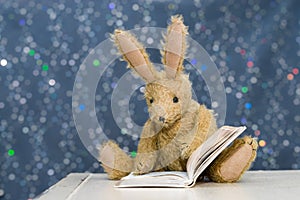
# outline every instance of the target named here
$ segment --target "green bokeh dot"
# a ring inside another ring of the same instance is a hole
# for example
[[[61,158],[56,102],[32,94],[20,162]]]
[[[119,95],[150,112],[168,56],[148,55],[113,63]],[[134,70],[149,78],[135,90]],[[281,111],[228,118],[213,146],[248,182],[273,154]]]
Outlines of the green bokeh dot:
[[[100,61],[97,59],[96,58],[93,62],[93,66],[97,67],[100,66]]]
[[[44,71],[48,71],[49,67],[48,65],[44,64],[42,67],[43,72]]]
[[[35,54],[35,50],[31,49],[28,54],[31,56],[34,56]]]
[[[137,154],[136,151],[132,151],[131,153],[131,157],[136,157]]]
[[[15,153],[16,152],[12,149],[10,149],[9,148],[8,153],[9,156],[13,156]]]
[[[242,87],[242,91],[243,93],[247,93],[248,92],[248,88],[246,87]]]

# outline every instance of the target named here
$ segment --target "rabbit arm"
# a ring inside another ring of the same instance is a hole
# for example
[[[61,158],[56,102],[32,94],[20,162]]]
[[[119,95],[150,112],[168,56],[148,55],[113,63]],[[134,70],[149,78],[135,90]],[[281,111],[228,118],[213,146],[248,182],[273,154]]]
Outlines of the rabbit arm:
[[[151,122],[149,119],[144,126],[142,134],[139,143],[138,147],[137,156],[135,159],[134,168],[134,172],[138,174],[141,174],[149,172],[153,170],[154,170],[157,159],[157,137],[152,127]]]
[[[183,119],[183,124],[188,124],[184,126],[190,127],[188,122],[193,121],[194,123],[192,124],[193,128],[185,129],[184,128],[184,132],[180,135],[182,135],[181,146],[181,158],[184,159],[188,159],[193,152],[213,133],[217,130],[216,120],[212,111],[208,109],[204,105],[200,105],[199,108],[197,105],[197,110],[194,114],[194,115],[190,113]]]
[[[162,56],[162,62],[165,66],[165,70],[167,75],[170,79],[175,77],[177,72],[179,72],[183,70],[183,61],[185,57],[186,49],[186,35],[188,34],[187,29],[187,28],[183,23],[183,21],[182,16],[173,16],[171,19],[171,23],[168,27],[166,36],[165,37],[165,42],[163,51],[161,52]]]
[[[155,80],[155,70],[152,65],[144,48],[137,40],[134,36],[129,33],[130,32],[119,30],[115,30],[114,34],[112,37],[121,54],[123,55],[124,60],[126,60],[129,65],[129,67],[134,69],[146,82],[151,82]]]

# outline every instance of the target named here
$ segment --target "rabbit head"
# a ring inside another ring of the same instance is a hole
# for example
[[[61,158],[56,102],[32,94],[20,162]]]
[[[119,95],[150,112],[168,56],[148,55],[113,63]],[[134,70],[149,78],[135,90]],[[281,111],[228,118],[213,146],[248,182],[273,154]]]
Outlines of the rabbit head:
[[[162,56],[162,62],[165,69],[159,72],[153,66],[143,46],[139,43],[135,37],[128,32],[120,30],[116,30],[113,36],[113,39],[123,57],[128,63],[130,68],[137,72],[144,80],[146,83],[145,92],[145,96],[151,121],[164,127],[170,126],[184,115],[187,111],[192,100],[191,85],[188,75],[183,73],[183,61],[185,56],[187,28],[184,24],[181,16],[175,16],[171,18],[171,23],[168,28],[163,49],[161,52]]]

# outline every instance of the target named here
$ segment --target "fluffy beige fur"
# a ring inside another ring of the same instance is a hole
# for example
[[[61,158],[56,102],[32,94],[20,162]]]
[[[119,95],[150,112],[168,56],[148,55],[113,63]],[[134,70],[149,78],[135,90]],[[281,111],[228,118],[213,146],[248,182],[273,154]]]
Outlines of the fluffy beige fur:
[[[104,169],[107,173],[110,179],[119,179],[131,172],[140,174],[152,171],[173,170],[183,171],[186,170],[186,162],[194,150],[198,147],[217,129],[216,120],[212,111],[192,100],[191,88],[191,84],[188,77],[183,71],[183,61],[185,57],[187,28],[184,24],[181,16],[173,16],[165,37],[164,49],[161,51],[162,59],[165,69],[161,72],[156,71],[149,59],[143,46],[138,42],[136,38],[126,31],[116,30],[113,36],[113,39],[125,61],[129,64],[129,67],[136,71],[146,82],[145,93],[145,97],[148,107],[150,117],[143,127],[143,131],[138,145],[137,158],[132,158],[122,151],[117,144],[112,141],[107,142],[100,151],[100,160]],[[255,158],[257,145],[255,140],[249,137],[245,137],[236,141],[233,145],[225,150],[216,160],[206,172],[211,179],[218,182],[230,182],[238,180],[244,171],[247,170],[251,163]]]

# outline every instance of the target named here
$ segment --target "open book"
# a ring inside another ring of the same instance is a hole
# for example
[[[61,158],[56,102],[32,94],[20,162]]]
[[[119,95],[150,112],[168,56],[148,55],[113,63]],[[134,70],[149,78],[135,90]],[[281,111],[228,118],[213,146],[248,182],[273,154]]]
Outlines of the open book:
[[[152,172],[147,174],[141,175],[135,175],[132,173],[118,181],[115,186],[120,188],[129,187],[191,187],[195,184],[197,179],[201,174],[218,155],[231,143],[247,128],[245,126],[239,127],[223,126],[219,129],[212,135],[200,146],[194,151],[188,160],[187,165],[187,172],[174,171],[156,172]]]

